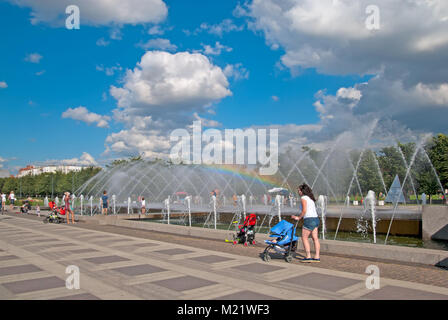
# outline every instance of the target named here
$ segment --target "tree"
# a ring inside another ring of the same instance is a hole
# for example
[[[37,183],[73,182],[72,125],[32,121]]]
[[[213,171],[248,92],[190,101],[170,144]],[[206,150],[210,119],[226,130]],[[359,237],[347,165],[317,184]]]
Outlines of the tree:
[[[446,188],[448,185],[448,135],[440,134],[435,137],[433,137],[432,141],[428,144],[427,148],[427,152],[432,163],[435,169],[442,184]]]

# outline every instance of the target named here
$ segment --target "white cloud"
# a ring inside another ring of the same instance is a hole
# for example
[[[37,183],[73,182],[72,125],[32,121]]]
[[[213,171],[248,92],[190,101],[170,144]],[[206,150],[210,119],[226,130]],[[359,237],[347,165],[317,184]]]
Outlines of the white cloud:
[[[42,163],[42,165],[62,165],[83,166],[97,166],[98,164],[96,160],[88,153],[87,152],[83,152],[81,156],[82,157],[77,158],[58,160],[48,160]]]
[[[365,11],[368,5],[372,4],[370,0],[346,1],[320,0],[290,0],[286,1],[272,0],[253,0],[248,6],[247,11],[251,18],[250,27],[263,32],[269,45],[277,44],[284,48],[286,53],[282,58],[282,63],[289,68],[316,68],[320,73],[331,74],[377,74],[383,70],[389,76],[404,76],[410,72],[409,79],[417,83],[420,77],[430,76],[431,72],[427,66],[443,66],[432,78],[447,79],[448,67],[443,62],[448,53],[448,39],[447,35],[448,21],[441,19],[448,15],[448,2],[441,0],[424,1],[420,0],[403,1],[399,0],[378,0],[374,3],[380,10],[380,29],[373,32],[366,28],[365,23],[368,16]]]
[[[145,114],[175,112],[193,110],[201,111],[212,103],[230,95],[229,84],[221,68],[212,64],[206,56],[196,53],[181,52],[176,54],[160,51],[148,51],[143,56],[141,60],[133,70],[127,70],[123,87],[111,86],[110,93],[118,102],[118,106],[130,114]]]
[[[40,63],[40,60],[44,57],[37,53],[31,53],[33,54],[29,54],[25,57],[25,61],[32,63],[36,63],[34,64]]]
[[[73,109],[69,107],[66,111],[62,113],[62,118],[69,118],[75,120],[82,121],[90,125],[92,124],[96,124],[96,126],[101,128],[105,128],[109,126],[110,116],[104,116],[91,112],[89,112],[87,108],[81,106]]]
[[[46,71],[47,70],[42,70],[40,71],[35,73],[36,76],[40,76],[44,74]]]
[[[354,88],[340,88],[337,92],[336,96],[342,98],[353,100],[357,100],[359,101],[361,99],[362,95],[361,91]]]
[[[32,9],[31,16],[31,22],[34,24],[42,22],[59,25],[65,25],[65,20],[67,16],[65,13],[65,8],[70,5],[76,5],[80,8],[81,24],[93,25],[128,24],[151,23],[158,23],[162,21],[166,18],[168,10],[166,4],[161,0],[129,0],[125,1],[119,0],[60,0],[56,1],[42,0],[9,0],[13,3],[23,7],[28,7]]]
[[[202,126],[207,127],[220,127],[223,125],[219,122],[214,120],[208,119],[203,118],[201,117],[195,112],[193,115],[195,119],[196,120],[200,120],[202,124]]]
[[[318,133],[304,134],[309,140],[331,139],[346,132],[363,131],[366,123],[378,118],[380,125],[389,125],[387,129],[401,133],[411,129],[415,132],[446,132],[446,125],[441,114],[446,114],[448,105],[448,66],[445,61],[448,54],[448,19],[448,2],[441,0],[378,0],[373,3],[368,0],[349,1],[320,0],[253,0],[242,8],[240,4],[236,13],[249,17],[248,27],[256,32],[261,31],[264,35],[267,45],[273,49],[281,48],[285,52],[281,59],[281,64],[289,69],[293,75],[301,74],[302,69],[315,69],[318,73],[332,75],[374,75],[367,83],[359,83],[350,88],[340,88],[334,95],[326,93],[325,88],[317,93],[315,107],[321,120],[317,123],[323,127]],[[380,9],[380,30],[367,30],[365,23],[368,16],[365,9],[372,3]]]
[[[109,76],[113,76],[115,73],[116,72],[122,71],[123,68],[118,64],[115,66],[109,67],[105,67],[102,65],[96,66],[96,70],[98,71],[105,72],[106,75]]]
[[[8,87],[7,83],[4,81],[0,81],[0,88],[2,88],[3,89]]]
[[[222,37],[223,34],[235,31],[242,31],[244,28],[244,26],[239,26],[235,25],[231,19],[224,19],[223,21],[218,24],[215,24],[211,25],[207,23],[201,23],[200,28],[196,29],[195,34],[199,33],[201,31],[205,31],[211,34],[213,34]]]
[[[146,158],[159,157],[163,157],[167,155],[171,147],[170,140],[168,135],[163,135],[158,131],[143,131],[136,128],[129,128],[131,129],[119,131],[121,132],[110,134],[106,140],[107,145],[106,154],[112,152],[119,154],[132,155],[139,154]]]
[[[231,52],[233,49],[230,47],[223,45],[222,45],[218,40],[213,48],[213,46],[201,44],[202,45],[204,49],[200,51],[207,55],[220,55],[223,51],[227,52]]]
[[[276,102],[279,101],[279,97],[274,95],[270,97],[272,98],[272,100]]]
[[[164,34],[164,30],[158,25],[154,25],[156,26],[152,26],[148,31],[148,34],[151,35],[162,35]]]
[[[147,43],[142,43],[138,44],[138,46],[146,50],[151,49],[156,49],[164,51],[175,51],[177,50],[177,46],[171,43],[169,39],[157,38],[155,39],[151,39],[146,42]]]
[[[0,157],[0,168],[3,168],[3,163],[7,162],[8,160],[2,157]]]
[[[127,70],[122,87],[111,86],[110,95],[116,99],[118,107],[114,111],[114,120],[118,123],[123,123],[126,128],[117,133],[110,134],[106,140],[106,153],[117,153],[127,155],[141,154],[145,157],[160,157],[168,154],[171,147],[169,137],[171,130],[178,128],[186,128],[196,119],[201,119],[210,126],[220,126],[217,121],[202,118],[198,115],[212,110],[214,103],[232,94],[228,88],[229,84],[223,71],[220,67],[213,65],[207,57],[199,53],[182,52],[174,54],[162,51],[148,51],[143,56],[141,60],[133,70]]]
[[[431,86],[420,83],[415,86],[415,92],[426,100],[432,101],[434,103],[439,105],[444,106],[448,109],[448,83],[444,83],[439,85]]]
[[[224,69],[224,73],[228,78],[232,78],[236,80],[248,79],[249,77],[249,71],[245,68],[243,67],[241,63],[236,63],[238,64],[228,64]]]
[[[109,45],[111,43],[108,41],[106,41],[103,37],[101,38],[96,41],[96,45],[98,46],[102,46],[104,47]]]

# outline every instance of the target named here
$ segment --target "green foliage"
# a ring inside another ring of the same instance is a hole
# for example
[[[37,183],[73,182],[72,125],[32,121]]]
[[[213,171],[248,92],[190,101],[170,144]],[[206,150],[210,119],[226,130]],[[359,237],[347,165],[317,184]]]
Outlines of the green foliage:
[[[55,195],[62,195],[65,191],[73,192],[82,185],[89,179],[97,174],[102,169],[98,168],[88,167],[79,172],[72,172],[65,174],[59,172],[52,174],[48,173],[35,176],[27,176],[20,178],[0,178],[0,187],[2,192],[9,194],[11,190],[15,192],[16,197],[37,196],[42,196],[40,197]]]
[[[443,186],[448,187],[448,136],[446,135],[440,134],[433,138],[427,149],[428,154],[439,177]]]

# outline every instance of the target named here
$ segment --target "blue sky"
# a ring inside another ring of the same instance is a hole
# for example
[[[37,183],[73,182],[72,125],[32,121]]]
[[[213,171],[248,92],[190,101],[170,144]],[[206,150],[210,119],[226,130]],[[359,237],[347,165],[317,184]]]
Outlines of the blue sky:
[[[0,1],[0,36],[2,49],[0,53],[0,81],[7,84],[7,88],[0,88],[0,102],[3,119],[1,129],[3,140],[0,157],[4,169],[14,173],[21,166],[53,160],[79,159],[83,153],[88,153],[101,164],[111,159],[145,151],[130,147],[124,152],[105,152],[107,146],[106,139],[115,133],[132,131],[131,125],[113,117],[118,101],[110,92],[111,86],[124,87],[126,69],[133,70],[146,52],[158,48],[142,48],[141,45],[152,39],[165,39],[177,48],[164,51],[174,54],[181,52],[193,53],[204,49],[204,45],[214,46],[218,42],[230,51],[223,50],[219,55],[200,53],[208,58],[211,64],[224,70],[227,65],[239,66],[243,79],[227,76],[228,88],[232,94],[224,97],[211,99],[214,113],[199,113],[201,117],[219,122],[222,128],[245,128],[253,126],[293,125],[297,128],[311,124],[329,124],[322,119],[332,110],[335,97],[341,103],[341,88],[349,88],[369,98],[369,92],[363,92],[362,84],[369,83],[370,88],[380,88],[370,94],[382,96],[378,90],[388,86],[386,80],[380,83],[375,82],[380,75],[393,83],[406,83],[400,74],[375,72],[356,66],[340,70],[323,64],[306,62],[287,62],[283,57],[299,51],[308,44],[318,53],[321,46],[337,50],[337,45],[322,35],[297,34],[297,43],[278,34],[263,25],[263,4],[258,1],[248,2],[245,16],[235,15],[235,9],[245,6],[237,1],[220,1],[196,0],[193,5],[188,1],[164,0],[168,13],[160,23],[95,23],[90,12],[89,21],[82,20],[86,9],[80,0],[81,26],[79,30],[67,30],[60,20],[44,19],[33,23],[29,18],[46,5],[25,0],[20,7],[11,1]],[[65,110],[84,106],[89,112],[109,118],[107,127],[99,127],[95,124],[62,117]],[[209,29],[201,28],[201,24],[218,25],[228,18],[236,29],[219,35],[211,33]],[[380,53],[367,54],[366,64],[371,62],[377,65],[391,66],[388,70],[396,70],[393,62],[379,60]],[[412,99],[412,88],[428,88],[417,77],[424,77],[417,72],[413,84],[402,88],[406,97]],[[438,82],[439,88],[429,88],[442,96],[442,111],[446,111],[443,80]],[[148,30],[156,25],[164,34],[149,34]],[[34,62],[26,61],[29,54],[37,54],[42,57]],[[327,111],[316,110],[315,102],[321,101]],[[107,75],[102,69],[116,67],[112,75]],[[113,32],[118,30],[120,39],[114,39]],[[165,128],[158,135],[166,135],[170,128]],[[103,39],[108,45],[98,45],[98,39]],[[359,114],[369,113],[363,105]],[[308,1],[296,0],[298,6]],[[145,116],[152,116],[151,111],[146,111]],[[148,134],[148,139],[154,139],[154,134]],[[276,49],[271,48],[274,42],[278,44]],[[389,37],[377,41],[387,42]],[[162,116],[158,121],[167,121]],[[315,95],[321,90],[320,97]],[[405,127],[413,124],[401,124]],[[421,130],[428,128],[411,128]]]

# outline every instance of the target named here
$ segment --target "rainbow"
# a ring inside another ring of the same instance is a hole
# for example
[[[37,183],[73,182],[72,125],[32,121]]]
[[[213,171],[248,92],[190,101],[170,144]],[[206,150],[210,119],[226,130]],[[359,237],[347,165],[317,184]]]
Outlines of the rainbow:
[[[277,187],[282,187],[282,182],[274,176],[263,176],[258,174],[253,170],[248,170],[244,166],[230,165],[204,165],[200,166],[206,170],[209,170],[213,172],[218,173],[240,177],[245,177],[250,179],[254,179],[257,182],[272,188]]]

